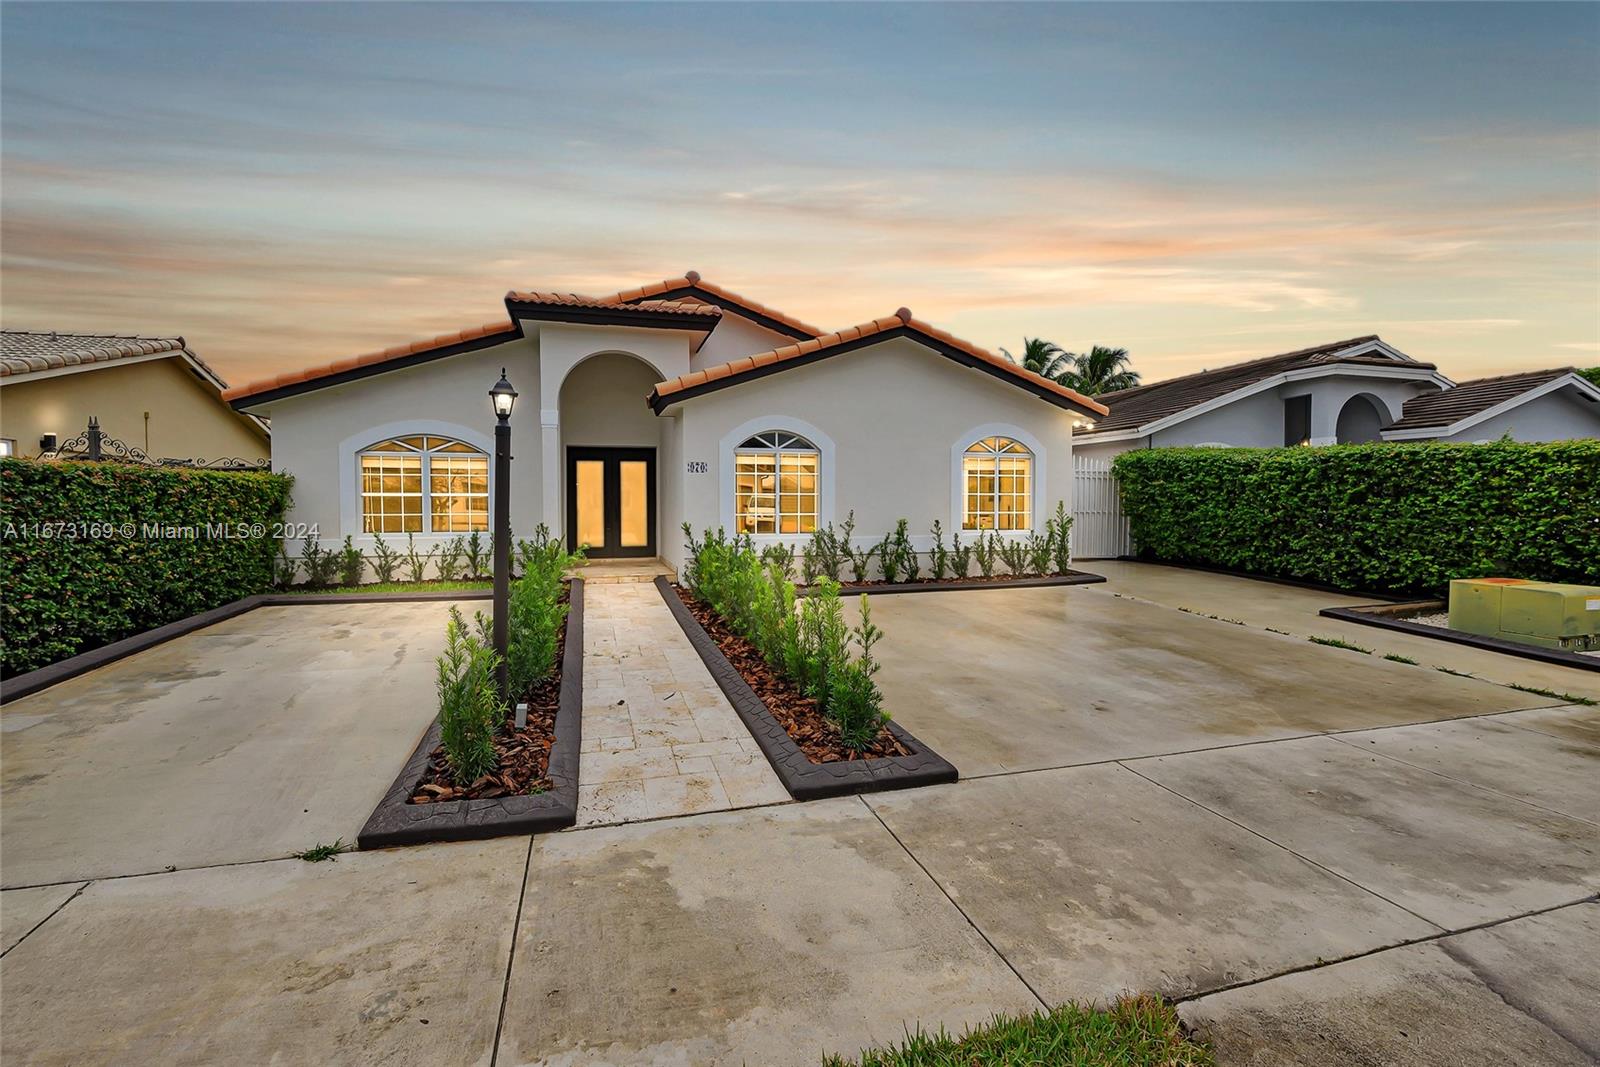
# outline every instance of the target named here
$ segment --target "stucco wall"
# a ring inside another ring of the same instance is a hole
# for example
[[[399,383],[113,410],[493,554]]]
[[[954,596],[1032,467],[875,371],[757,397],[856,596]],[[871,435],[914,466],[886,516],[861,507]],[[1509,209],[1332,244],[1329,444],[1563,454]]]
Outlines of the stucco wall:
[[[954,454],[978,437],[1011,431],[1037,447],[1034,523],[1039,529],[1059,499],[1072,509],[1071,413],[981,372],[960,366],[907,339],[898,339],[692,399],[679,405],[683,441],[671,475],[682,479],[682,516],[698,528],[732,525],[732,449],[748,434],[769,427],[804,433],[823,450],[819,522],[840,521],[854,509],[859,540],[876,540],[905,517],[920,549],[932,540],[926,531],[937,517],[948,532],[959,525],[959,479]],[[677,537],[662,536],[663,551],[671,562],[681,562]],[[689,473],[689,464],[705,463],[705,473]]]
[[[693,369],[698,370],[708,366],[728,362],[741,357],[775,349],[795,343],[795,339],[787,335],[766,329],[729,311],[724,311],[721,321],[691,358]]]
[[[103,366],[96,369],[42,378],[25,377],[8,381],[0,391],[0,437],[15,439],[18,456],[37,455],[41,435],[54,432],[62,444],[84,432],[91,415],[97,417],[104,433],[157,458],[265,460],[269,455],[268,438],[228,408],[211,388],[197,379],[179,357]]]
[[[361,532],[359,496],[353,496],[356,464],[352,452],[389,436],[426,431],[461,438],[491,453],[495,421],[487,394],[504,367],[519,396],[512,415],[513,473],[511,518],[515,536],[529,536],[540,519],[540,392],[536,345],[532,340],[520,339],[487,349],[449,357],[274,402],[270,407],[274,430],[273,468],[295,475],[290,521],[316,524],[325,547],[349,534],[368,552],[374,540]],[[449,539],[449,535],[417,536],[418,545],[431,545]],[[389,544],[404,543],[405,535],[384,535]],[[299,550],[299,542],[289,542],[291,556]]]
[[[1532,400],[1502,415],[1490,418],[1444,440],[1460,443],[1494,441],[1509,433],[1513,440],[1528,442],[1552,441],[1600,437],[1600,404],[1589,403],[1569,395],[1569,390],[1562,390]]]

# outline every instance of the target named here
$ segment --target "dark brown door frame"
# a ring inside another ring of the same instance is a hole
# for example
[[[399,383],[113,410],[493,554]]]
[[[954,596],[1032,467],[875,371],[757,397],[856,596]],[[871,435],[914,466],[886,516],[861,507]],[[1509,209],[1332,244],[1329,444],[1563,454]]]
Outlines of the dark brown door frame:
[[[648,447],[612,447],[568,446],[566,469],[566,535],[569,548],[577,548],[577,512],[576,471],[578,461],[603,461],[603,500],[605,535],[609,548],[590,550],[590,558],[656,557],[657,553],[657,449]],[[621,547],[621,488],[620,465],[624,461],[641,461],[646,463],[647,508],[647,544],[640,547]]]

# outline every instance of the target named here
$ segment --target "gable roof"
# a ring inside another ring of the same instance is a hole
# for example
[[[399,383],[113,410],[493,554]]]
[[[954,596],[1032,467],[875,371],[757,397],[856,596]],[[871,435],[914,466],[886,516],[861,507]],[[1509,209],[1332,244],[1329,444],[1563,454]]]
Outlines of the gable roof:
[[[601,299],[610,303],[635,304],[649,300],[680,300],[688,298],[727,309],[771,330],[801,340],[813,339],[823,335],[823,331],[774,308],[764,305],[707,281],[697,271],[689,270],[684,276],[622,291]]]
[[[1106,414],[1107,408],[1093,399],[917,319],[903,307],[894,315],[763,353],[699,370],[658,384],[647,400],[657,414],[672,404],[756,378],[820,361],[825,358],[903,336],[912,339],[953,360],[1025,389],[1054,404],[1095,418]]]
[[[712,330],[720,319],[723,309],[713,304],[660,299],[623,303],[607,298],[586,297],[579,294],[513,290],[504,297],[508,313],[513,319],[524,319],[678,329]]]
[[[209,391],[226,400],[227,382],[189,348],[183,337],[149,337],[130,335],[75,333],[59,331],[33,331],[0,329],[0,380],[22,378],[32,374],[92,371],[109,365],[153,357],[180,358],[190,371]],[[266,421],[254,415],[242,415],[258,432],[269,432]]]
[[[1420,372],[1434,372],[1434,364],[1416,362],[1384,344],[1376,334],[1327,343],[1099,395],[1098,399],[1110,409],[1110,415],[1079,435],[1084,438],[1135,431],[1163,419],[1173,418],[1282,374],[1315,368],[1348,365],[1391,368],[1402,367]]]
[[[1384,430],[1385,435],[1392,431],[1442,431],[1512,401],[1522,402],[1569,384],[1600,400],[1600,391],[1576,373],[1572,366],[1490,377],[1462,382],[1449,389],[1422,394],[1404,403],[1401,418]]]
[[[385,371],[505,343],[522,337],[521,331],[513,321],[501,320],[375,351],[325,364],[254,381],[225,391],[222,398],[237,407],[263,403],[285,396],[338,384]]]

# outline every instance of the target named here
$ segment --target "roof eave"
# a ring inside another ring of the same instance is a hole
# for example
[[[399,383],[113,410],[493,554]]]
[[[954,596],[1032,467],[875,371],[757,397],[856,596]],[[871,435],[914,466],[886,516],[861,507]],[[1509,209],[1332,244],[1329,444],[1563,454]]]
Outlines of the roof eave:
[[[744,318],[772,331],[797,340],[812,340],[821,335],[776,318],[762,311],[696,284],[687,284],[682,286],[646,296],[634,297],[620,303],[628,305],[647,300],[679,300],[687,296],[711,304]]]
[[[598,308],[519,301],[509,296],[504,300],[508,316],[514,321],[556,322],[569,324],[619,326],[637,328],[688,330],[698,332],[710,332],[720,320],[719,315],[643,310],[620,310],[616,308]]]

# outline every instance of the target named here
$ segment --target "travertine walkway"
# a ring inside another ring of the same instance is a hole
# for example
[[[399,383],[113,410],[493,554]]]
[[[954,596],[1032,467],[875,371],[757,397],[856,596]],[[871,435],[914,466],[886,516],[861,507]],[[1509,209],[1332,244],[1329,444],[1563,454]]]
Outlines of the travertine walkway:
[[[578,820],[580,826],[625,822],[782,802],[790,798],[751,736],[721,693],[651,582],[587,585],[585,591],[584,709]]]

